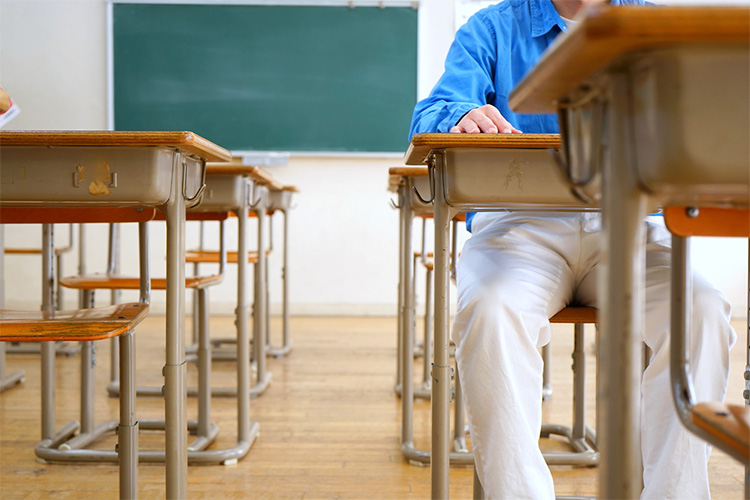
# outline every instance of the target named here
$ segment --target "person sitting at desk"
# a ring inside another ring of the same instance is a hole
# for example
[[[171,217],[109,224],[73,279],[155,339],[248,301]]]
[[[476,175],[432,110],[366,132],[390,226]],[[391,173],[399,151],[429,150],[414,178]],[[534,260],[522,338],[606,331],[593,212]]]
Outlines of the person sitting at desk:
[[[488,498],[555,498],[553,478],[538,446],[542,417],[542,359],[537,349],[550,341],[550,317],[570,303],[597,306],[596,278],[600,257],[599,233],[602,217],[593,213],[537,213],[505,211],[467,214],[467,226],[472,234],[462,250],[457,269],[458,307],[452,328],[478,476]],[[506,99],[511,91],[559,34],[567,29],[576,13],[586,5],[602,4],[607,0],[507,0],[477,12],[457,33],[448,54],[444,73],[428,97],[415,106],[410,132],[501,133],[558,133],[558,124],[555,115],[524,115],[511,112]],[[658,217],[650,217],[646,224],[646,316],[644,341],[654,354],[642,377],[642,455],[644,467],[642,498],[709,498],[707,466],[710,447],[681,426],[670,398],[669,347],[670,235]],[[729,324],[730,307],[723,295],[699,276],[694,276],[691,346],[692,371],[698,400],[721,400],[725,396],[730,350],[737,336]],[[641,0],[611,0],[612,5],[645,3]]]

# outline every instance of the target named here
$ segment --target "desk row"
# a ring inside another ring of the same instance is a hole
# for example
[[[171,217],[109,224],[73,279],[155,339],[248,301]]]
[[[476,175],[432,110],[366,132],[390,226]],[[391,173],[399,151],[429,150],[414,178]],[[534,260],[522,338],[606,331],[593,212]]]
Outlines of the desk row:
[[[264,365],[268,338],[267,293],[268,213],[284,213],[283,275],[286,279],[286,235],[294,187],[284,186],[260,168],[233,163],[229,152],[190,132],[4,132],[0,134],[0,175],[5,180],[0,188],[0,223],[42,223],[43,296],[41,313],[5,310],[0,313],[0,340],[7,342],[40,342],[42,361],[42,440],[35,448],[37,456],[47,461],[76,462],[120,462],[120,491],[123,498],[137,497],[137,462],[165,462],[167,498],[187,497],[187,463],[231,463],[245,456],[259,433],[258,423],[250,421],[249,398],[266,390],[271,378]],[[112,223],[112,247],[116,239],[115,223],[138,223],[139,276],[120,276],[111,252],[108,273],[94,275],[84,274],[59,280],[61,285],[81,291],[81,308],[73,311],[55,310],[54,223]],[[226,263],[231,260],[238,264],[235,350],[237,381],[236,388],[211,388],[210,383],[211,346],[208,339],[208,289],[221,281]],[[135,388],[133,336],[138,324],[148,312],[152,289],[166,291],[166,348],[163,388]],[[81,424],[73,422],[56,429],[54,409],[54,354],[59,341],[81,341]],[[110,394],[120,395],[120,420],[94,426],[92,341],[116,338],[120,355],[114,356]],[[237,397],[237,445],[221,450],[209,449],[219,430],[210,420],[211,394]],[[150,277],[148,224],[157,218],[166,221],[167,250],[166,279]],[[218,251],[200,247],[191,252],[185,252],[186,220],[215,221],[221,226]],[[153,420],[136,419],[135,397],[138,392],[165,396],[165,419]],[[139,290],[138,301],[93,308],[93,293],[95,289]],[[164,451],[145,451],[138,448],[138,429],[164,429],[167,438]],[[185,288],[195,289],[195,345],[185,348]],[[228,253],[224,243],[224,222],[231,214],[237,218],[237,253]],[[116,451],[95,450],[89,446],[105,432],[117,428],[118,444]],[[211,262],[219,265],[218,273],[186,278],[185,263],[201,264]],[[199,367],[198,388],[186,390],[186,362],[195,357]],[[187,421],[186,395],[198,395],[198,420]],[[249,327],[251,298],[248,280],[250,263],[254,263],[252,357]],[[249,214],[257,219],[257,251],[250,252]],[[285,311],[284,344],[273,352],[281,356],[289,351],[288,317]],[[5,388],[20,380],[19,374],[1,374]],[[197,438],[188,445],[185,430],[196,432]],[[251,387],[251,367],[256,373],[256,382]],[[288,297],[284,280],[284,302]]]

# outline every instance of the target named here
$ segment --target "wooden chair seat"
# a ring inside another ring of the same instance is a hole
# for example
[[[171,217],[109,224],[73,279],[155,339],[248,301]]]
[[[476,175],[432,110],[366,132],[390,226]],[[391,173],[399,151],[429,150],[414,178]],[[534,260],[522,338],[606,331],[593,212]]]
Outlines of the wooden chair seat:
[[[147,304],[135,302],[96,308],[61,311],[25,311],[4,309],[0,310],[0,341],[13,342],[73,341],[93,341],[116,337],[133,329],[148,313],[149,308]]]
[[[42,255],[42,248],[5,248],[4,253],[8,255]],[[55,257],[65,253],[72,248],[68,246],[66,247],[55,247],[54,251]]]
[[[690,419],[694,424],[708,434],[724,443],[742,454],[745,458],[746,464],[750,459],[750,407],[742,404],[726,404],[715,402],[705,402],[696,404],[691,410]]]
[[[594,324],[598,322],[598,309],[593,307],[567,306],[550,318],[550,323]]]
[[[194,250],[195,251],[186,251],[185,258],[186,263],[220,263],[220,255],[219,251]],[[258,262],[258,251],[252,251],[248,253],[248,262],[254,264]],[[237,252],[227,252],[227,262],[233,264],[237,264]],[[266,253],[267,257],[271,253],[267,251]]]
[[[83,290],[110,289],[108,290],[135,290],[139,289],[140,281],[138,277],[101,274],[94,274],[90,275],[82,275],[66,277],[60,280],[60,284],[67,288]],[[186,277],[184,286],[188,289],[200,288],[219,283],[222,279],[222,275],[210,275],[212,276]],[[151,278],[151,290],[167,290],[166,278]]]

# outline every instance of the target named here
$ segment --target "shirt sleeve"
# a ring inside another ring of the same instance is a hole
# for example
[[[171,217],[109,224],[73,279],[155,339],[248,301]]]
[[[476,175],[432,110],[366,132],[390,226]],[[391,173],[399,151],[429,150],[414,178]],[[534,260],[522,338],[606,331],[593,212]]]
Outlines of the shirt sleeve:
[[[428,97],[417,104],[413,114],[410,135],[420,132],[449,132],[462,116],[470,110],[488,103],[490,96],[494,94],[494,74],[497,63],[497,40],[494,32],[481,16],[474,15],[458,31],[447,55],[444,72]]]

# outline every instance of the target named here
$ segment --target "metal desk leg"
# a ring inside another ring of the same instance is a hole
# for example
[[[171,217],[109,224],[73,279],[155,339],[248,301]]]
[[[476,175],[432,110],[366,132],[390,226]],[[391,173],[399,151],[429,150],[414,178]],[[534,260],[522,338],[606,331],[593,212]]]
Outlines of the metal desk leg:
[[[54,439],[55,429],[55,417],[54,413],[55,403],[54,374],[54,343],[44,341],[41,345],[41,384],[42,406],[42,439]],[[42,311],[53,311],[53,302],[51,282],[54,275],[52,270],[54,250],[53,244],[54,240],[54,226],[50,224],[42,224]]]
[[[423,350],[423,386],[416,396],[426,399],[430,398],[430,387],[431,383],[429,362],[432,358],[432,349],[434,317],[433,307],[434,303],[433,292],[433,270],[427,268],[425,271],[425,308],[424,325],[423,329],[424,333]],[[425,394],[418,394],[422,392]]]
[[[401,385],[403,380],[402,371],[403,364],[402,359],[403,313],[404,289],[405,284],[404,271],[404,247],[406,240],[404,236],[404,216],[403,212],[406,208],[404,203],[405,197],[404,192],[406,188],[400,185],[398,193],[399,201],[398,207],[399,211],[399,273],[397,307],[397,359],[395,389],[396,394],[401,394]]]
[[[643,328],[645,258],[643,244],[644,239],[642,222],[647,214],[647,197],[640,190],[632,169],[633,155],[629,117],[629,85],[627,74],[613,74],[608,99],[610,108],[609,127],[609,155],[603,162],[603,242],[600,305],[602,310],[601,335],[599,346],[599,374],[598,399],[601,460],[599,494],[600,498],[638,498],[641,490],[640,420],[641,335]]]
[[[266,371],[266,338],[267,326],[266,309],[265,270],[267,265],[266,250],[266,228],[267,192],[260,192],[258,201],[253,209],[256,214],[258,223],[258,260],[254,277],[253,335],[253,357],[257,369],[256,394],[260,394],[270,385],[271,374]]]
[[[400,387],[402,407],[402,452],[408,460],[412,461],[416,460],[413,442],[413,356],[414,330],[412,326],[414,319],[413,298],[410,285],[413,279],[413,272],[411,255],[412,231],[412,222],[413,214],[410,199],[410,183],[406,180],[399,188],[400,218],[400,234],[401,238],[399,266],[400,270],[399,289],[400,306],[399,313],[399,344],[398,348],[400,367]]]
[[[120,408],[120,417],[117,431],[118,437],[117,451],[119,464],[120,499],[132,499],[137,498],[138,489],[137,485],[139,456],[138,455],[138,422],[135,416],[136,401],[135,392],[136,385],[135,380],[135,334],[131,331],[118,337],[121,352],[120,363],[121,381]]]
[[[410,291],[412,298],[411,302],[415,317],[410,327],[414,330],[416,319],[416,298],[417,264],[421,263],[425,273],[425,309],[423,325],[423,340],[421,348],[415,337],[412,349],[414,359],[420,355],[425,360],[431,360],[432,324],[433,319],[432,302],[432,284],[433,276],[432,267],[427,264],[426,231],[427,219],[422,217],[422,222],[421,249],[419,254],[413,252],[412,267],[411,286]],[[413,389],[413,397],[416,399],[430,399],[430,367],[429,362],[423,362],[423,381],[421,387]]]
[[[170,200],[164,208],[166,217],[167,239],[166,339],[166,364],[164,368],[165,381],[166,463],[166,499],[183,499],[187,497],[187,455],[186,384],[185,380],[186,372],[184,329],[185,272],[184,267],[185,242],[184,237],[186,203],[183,194],[183,186],[184,174],[181,154],[175,154],[173,167],[172,190]]]
[[[432,433],[431,466],[432,498],[448,499],[449,495],[449,472],[450,418],[449,413],[451,374],[449,351],[449,296],[450,274],[449,264],[450,234],[450,222],[455,213],[447,204],[445,197],[443,173],[445,157],[441,154],[432,155],[430,168],[434,169],[434,228],[435,238],[434,251],[435,285],[434,290],[435,298],[434,349],[432,369]]]
[[[79,427],[79,423],[73,420],[56,431],[55,416],[55,342],[41,342],[41,406],[42,410],[41,423],[42,442],[48,446],[57,446],[75,433]],[[54,310],[54,290],[53,286],[54,278],[53,264],[54,258],[54,229],[52,224],[42,224],[42,310],[49,311]]]
[[[248,258],[238,258],[238,277],[236,323],[237,333],[237,384],[238,444],[243,448],[242,457],[260,432],[258,422],[250,423],[250,359],[248,325],[248,318],[250,309],[247,278],[248,272]],[[248,252],[248,206],[241,206],[237,214],[238,220],[238,256],[246,256]],[[246,190],[252,190],[251,186],[246,182]],[[242,198],[248,200],[249,192]],[[231,463],[225,460],[224,464]]]
[[[60,287],[56,282],[60,277],[60,266],[62,254],[54,256],[54,243],[50,250],[56,265],[45,261],[44,251],[42,249],[42,267],[49,266],[50,272],[55,273],[44,279],[44,284],[49,283],[49,286],[55,287],[48,290],[43,289],[43,294],[50,294],[52,302],[49,310],[57,309],[61,309]],[[7,353],[22,354],[40,354],[42,349],[41,343],[13,342],[7,345],[4,349]],[[67,356],[71,356],[79,353],[79,346],[77,342],[58,341],[54,343],[55,354]],[[13,382],[7,381],[6,383],[0,382],[0,392],[18,382],[18,379]],[[72,247],[72,227],[69,245]],[[49,229],[54,235],[54,224]],[[0,378],[4,372],[0,368]]]
[[[282,267],[281,271],[282,289],[282,339],[283,343],[281,347],[269,347],[267,354],[279,358],[284,356],[291,352],[292,344],[289,328],[290,318],[289,305],[288,258],[289,222],[289,209],[277,209],[284,215],[283,232],[282,255]]]

